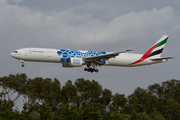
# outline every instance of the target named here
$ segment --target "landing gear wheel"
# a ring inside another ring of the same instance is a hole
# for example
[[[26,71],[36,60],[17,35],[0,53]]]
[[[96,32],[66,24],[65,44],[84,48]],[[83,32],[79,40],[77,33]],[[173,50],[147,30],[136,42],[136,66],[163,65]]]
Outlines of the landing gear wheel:
[[[99,70],[97,69],[95,69],[95,72],[99,72]]]
[[[92,65],[87,65],[87,68],[84,68],[84,71],[91,72],[91,73],[95,72],[99,72],[99,70],[94,68],[96,67],[95,66],[89,67]],[[92,67],[93,67],[93,68],[92,69]]]
[[[24,60],[18,60],[22,63],[21,67],[22,67],[26,66],[24,64]]]
[[[89,71],[92,73],[95,71],[91,68],[89,68]]]
[[[24,67],[26,65],[22,64],[21,67]]]

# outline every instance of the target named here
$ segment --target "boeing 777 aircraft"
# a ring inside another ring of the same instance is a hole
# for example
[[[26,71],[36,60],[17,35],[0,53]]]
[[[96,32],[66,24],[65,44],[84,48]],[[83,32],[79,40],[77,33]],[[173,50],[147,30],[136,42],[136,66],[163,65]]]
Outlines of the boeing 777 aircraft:
[[[120,52],[113,52],[93,51],[74,50],[70,49],[57,49],[37,48],[26,48],[15,50],[15,51],[11,53],[11,56],[21,61],[22,63],[22,67],[24,67],[24,61],[44,62],[48,62],[61,63],[63,67],[71,68],[72,67],[82,67],[80,66],[85,65],[88,67],[83,69],[85,70],[83,71],[94,72],[98,72],[99,70],[94,67],[101,66],[116,66],[131,67],[147,65],[159,63],[167,61],[168,59],[172,59],[172,57],[160,57],[163,50],[167,41],[169,36],[165,35],[159,39],[148,51],[143,54],[139,54],[127,53],[127,52],[132,50],[128,50]]]

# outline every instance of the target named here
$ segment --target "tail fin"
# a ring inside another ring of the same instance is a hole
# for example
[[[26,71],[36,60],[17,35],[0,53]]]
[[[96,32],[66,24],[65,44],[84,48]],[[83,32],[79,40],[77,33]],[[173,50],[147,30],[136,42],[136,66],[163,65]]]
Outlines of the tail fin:
[[[165,35],[161,37],[148,51],[138,60],[133,63],[130,64],[132,65],[138,63],[146,59],[151,57],[151,59],[160,58],[161,55],[167,41],[169,37],[168,35]]]
[[[148,54],[148,59],[149,57],[154,58],[159,58],[161,55],[167,41],[169,37],[168,35],[166,35],[162,36],[149,50],[144,54],[146,54],[147,52],[151,54]]]

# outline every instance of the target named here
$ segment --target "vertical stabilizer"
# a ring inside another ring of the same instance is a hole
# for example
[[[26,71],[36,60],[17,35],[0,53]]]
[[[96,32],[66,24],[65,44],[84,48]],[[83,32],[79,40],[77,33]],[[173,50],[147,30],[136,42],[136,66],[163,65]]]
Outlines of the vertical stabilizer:
[[[161,55],[167,41],[169,37],[168,35],[165,35],[159,39],[150,49],[152,48],[152,50],[148,57],[155,58],[159,58]]]
[[[131,65],[141,62],[148,58],[154,59],[155,58],[160,58],[161,55],[167,41],[169,37],[168,35],[165,35],[161,37],[148,51],[138,60],[133,63],[131,63]]]

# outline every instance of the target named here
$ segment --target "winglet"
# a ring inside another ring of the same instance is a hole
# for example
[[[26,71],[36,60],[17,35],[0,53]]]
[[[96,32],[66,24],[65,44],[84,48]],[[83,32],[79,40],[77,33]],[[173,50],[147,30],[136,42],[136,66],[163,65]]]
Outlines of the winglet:
[[[126,52],[133,51],[133,49],[129,50],[126,50]]]

